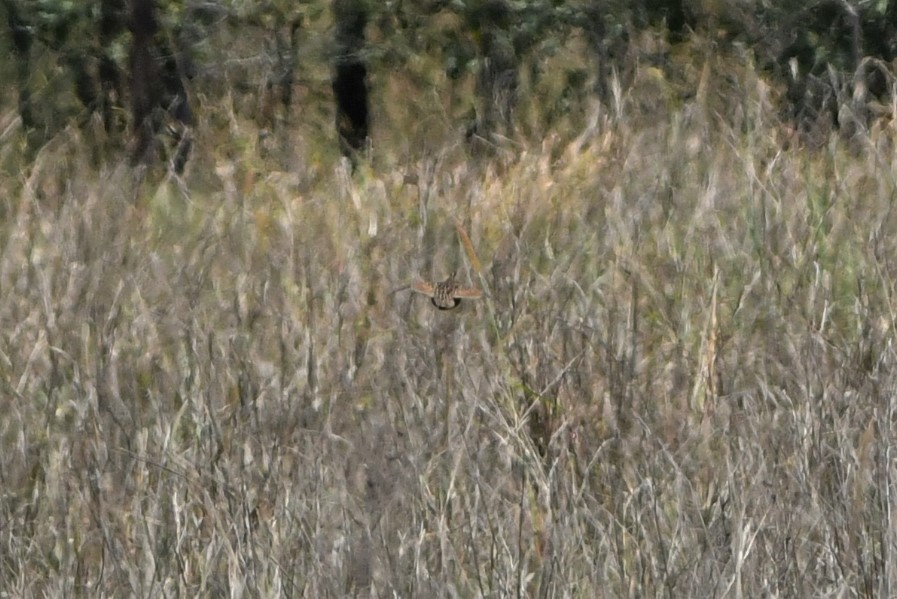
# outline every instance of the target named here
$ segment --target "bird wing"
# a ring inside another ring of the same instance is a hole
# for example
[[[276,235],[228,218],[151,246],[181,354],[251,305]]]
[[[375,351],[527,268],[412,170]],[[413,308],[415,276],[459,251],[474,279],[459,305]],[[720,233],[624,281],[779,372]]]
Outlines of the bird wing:
[[[432,297],[434,296],[435,289],[433,285],[430,283],[419,281],[412,284],[412,289],[416,292]]]
[[[459,288],[454,291],[453,296],[456,298],[477,299],[483,296],[481,290],[474,288]]]

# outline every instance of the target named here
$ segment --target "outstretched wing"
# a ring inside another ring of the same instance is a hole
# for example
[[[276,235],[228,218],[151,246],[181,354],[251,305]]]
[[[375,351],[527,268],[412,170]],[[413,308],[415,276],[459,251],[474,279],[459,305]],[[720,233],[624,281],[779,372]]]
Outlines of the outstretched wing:
[[[426,295],[430,297],[434,297],[435,289],[434,285],[427,282],[419,281],[412,284],[412,289],[416,292]]]
[[[482,293],[481,290],[474,288],[458,288],[454,290],[453,296],[456,298],[471,299],[477,299],[482,297]]]

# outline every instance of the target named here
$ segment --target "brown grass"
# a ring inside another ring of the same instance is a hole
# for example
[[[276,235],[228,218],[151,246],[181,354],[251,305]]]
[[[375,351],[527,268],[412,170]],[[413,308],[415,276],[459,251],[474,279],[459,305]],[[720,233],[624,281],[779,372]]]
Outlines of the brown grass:
[[[225,100],[208,105],[187,179],[139,179],[122,163],[91,167],[78,132],[67,131],[42,150],[35,161],[1,177],[0,282],[0,586],[10,596],[520,596],[605,597],[628,596],[893,596],[897,591],[894,467],[895,369],[894,337],[897,236],[893,127],[888,121],[849,141],[835,136],[820,150],[783,149],[769,89],[747,66],[718,79],[713,65],[697,70],[701,93],[681,102],[656,71],[645,72],[617,91],[616,106],[591,109],[587,126],[523,142],[492,162],[468,162],[457,147],[421,150],[423,157],[388,144],[353,179],[333,161],[329,141],[306,130],[281,130],[262,148],[255,127]],[[457,267],[460,279],[484,287],[487,298],[444,314],[402,288],[419,277],[439,280]]]

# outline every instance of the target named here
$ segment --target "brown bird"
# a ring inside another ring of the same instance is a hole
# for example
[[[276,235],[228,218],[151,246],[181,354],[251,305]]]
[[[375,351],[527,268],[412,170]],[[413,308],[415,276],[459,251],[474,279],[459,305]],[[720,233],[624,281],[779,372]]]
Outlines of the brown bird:
[[[447,280],[435,284],[427,282],[417,282],[412,285],[412,289],[417,292],[426,295],[431,298],[431,302],[440,310],[449,310],[458,306],[462,299],[476,299],[481,297],[482,293],[479,289],[473,288],[461,288],[455,280],[456,273],[452,272]]]

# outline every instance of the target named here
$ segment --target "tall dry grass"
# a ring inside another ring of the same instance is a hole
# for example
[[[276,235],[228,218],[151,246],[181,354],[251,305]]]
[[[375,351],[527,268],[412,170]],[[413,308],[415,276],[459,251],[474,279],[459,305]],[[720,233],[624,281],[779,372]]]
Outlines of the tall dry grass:
[[[614,105],[590,110],[586,126],[512,144],[494,160],[468,160],[456,145],[416,151],[390,143],[353,177],[302,131],[281,130],[265,149],[252,122],[211,99],[190,174],[183,180],[140,177],[122,162],[93,167],[77,131],[58,136],[29,164],[3,175],[0,235],[0,585],[4,596],[460,596],[614,597],[619,596],[893,596],[897,591],[894,477],[896,216],[892,214],[897,168],[890,120],[847,140],[834,132],[820,149],[784,145],[770,90],[747,66],[725,76],[695,72],[696,95],[680,102],[656,71],[647,70],[616,92]],[[461,280],[484,287],[485,299],[443,314],[406,288],[416,277],[441,279],[456,268]]]

